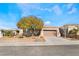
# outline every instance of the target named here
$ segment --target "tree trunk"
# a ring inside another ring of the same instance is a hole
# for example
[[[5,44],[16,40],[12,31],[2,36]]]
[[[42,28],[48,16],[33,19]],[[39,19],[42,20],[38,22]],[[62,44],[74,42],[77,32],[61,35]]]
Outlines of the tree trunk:
[[[26,30],[27,29],[23,29],[23,36],[25,36]]]

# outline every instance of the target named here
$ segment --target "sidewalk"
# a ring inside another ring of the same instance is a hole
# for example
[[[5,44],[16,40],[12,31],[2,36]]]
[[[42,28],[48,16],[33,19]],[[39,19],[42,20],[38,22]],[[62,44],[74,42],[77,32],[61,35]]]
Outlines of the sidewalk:
[[[65,39],[61,37],[54,37],[50,38],[46,38],[46,41],[44,42],[29,42],[16,40],[14,39],[9,41],[3,40],[1,38],[0,42],[0,46],[41,46],[46,45],[44,46],[51,45],[76,45],[77,44],[78,45],[79,44],[79,40],[71,40]]]

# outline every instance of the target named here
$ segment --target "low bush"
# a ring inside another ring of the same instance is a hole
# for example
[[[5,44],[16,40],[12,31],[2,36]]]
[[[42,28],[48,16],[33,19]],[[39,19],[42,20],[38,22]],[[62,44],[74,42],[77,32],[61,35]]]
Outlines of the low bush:
[[[5,30],[4,32],[4,36],[14,36],[14,33],[10,30]]]

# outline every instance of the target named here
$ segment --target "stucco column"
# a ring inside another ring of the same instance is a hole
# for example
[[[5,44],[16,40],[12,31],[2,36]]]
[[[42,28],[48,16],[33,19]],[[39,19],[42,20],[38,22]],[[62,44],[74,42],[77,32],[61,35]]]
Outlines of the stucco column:
[[[23,34],[23,30],[21,28],[19,31],[19,35],[22,36]]]
[[[40,36],[44,36],[43,31],[43,30],[42,28],[40,35]]]
[[[60,37],[61,36],[58,28],[57,30],[57,37]]]
[[[42,29],[39,37],[41,41],[45,41],[45,38],[43,33],[43,29]]]

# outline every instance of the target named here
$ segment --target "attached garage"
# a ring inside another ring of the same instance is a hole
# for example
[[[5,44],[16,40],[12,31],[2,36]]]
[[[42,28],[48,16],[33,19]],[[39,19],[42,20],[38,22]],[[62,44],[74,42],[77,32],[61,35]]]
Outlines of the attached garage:
[[[44,36],[48,37],[46,36],[51,37],[56,37],[57,35],[57,31],[55,30],[43,30],[43,31]]]
[[[47,37],[60,37],[59,27],[46,26],[42,29],[43,31],[43,35]]]

